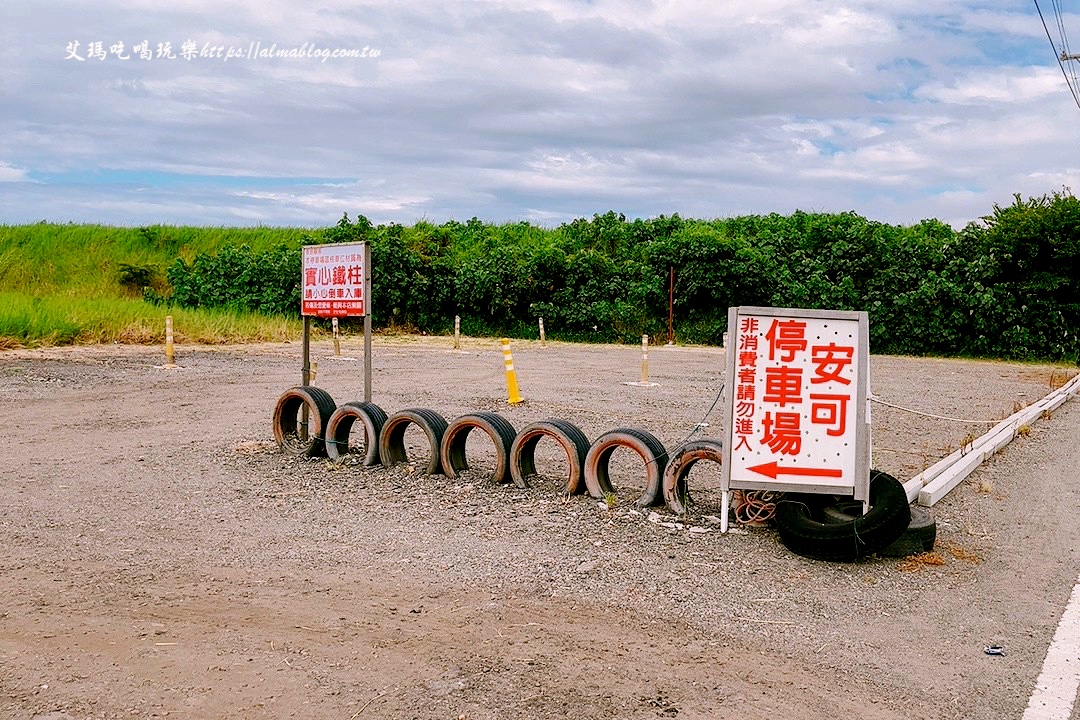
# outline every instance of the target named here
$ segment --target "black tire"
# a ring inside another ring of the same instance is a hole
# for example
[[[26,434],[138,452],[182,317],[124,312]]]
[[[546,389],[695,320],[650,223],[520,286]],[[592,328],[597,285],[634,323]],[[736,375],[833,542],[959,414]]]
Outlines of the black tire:
[[[601,499],[616,492],[610,481],[608,465],[612,454],[619,447],[629,448],[638,454],[644,462],[646,476],[644,489],[635,504],[639,507],[655,506],[662,501],[662,481],[667,462],[667,453],[663,445],[657,438],[647,431],[634,428],[617,428],[601,435],[592,444],[586,456],[584,467],[584,476],[587,488],[592,498]]]
[[[538,475],[535,465],[535,449],[540,440],[545,437],[553,438],[560,446],[566,454],[568,466],[567,477],[563,492],[572,495],[584,492],[583,469],[590,443],[583,431],[576,425],[568,421],[551,418],[530,424],[517,434],[511,446],[509,460],[511,475],[515,485],[521,488],[529,487],[528,478]]]
[[[396,464],[408,461],[404,440],[404,434],[409,424],[416,424],[427,436],[430,452],[424,472],[429,475],[442,473],[440,451],[442,439],[447,427],[447,421],[436,411],[425,408],[412,408],[396,412],[389,416],[383,425],[379,440],[379,457],[383,466],[389,468]]]
[[[312,457],[326,456],[325,431],[336,406],[332,398],[326,391],[314,386],[296,386],[284,392],[277,401],[273,416],[273,430],[276,441],[282,450],[292,455]],[[303,407],[307,407],[307,427],[303,427],[303,421],[298,422],[297,416]]]
[[[449,478],[456,478],[460,472],[469,468],[465,450],[468,436],[473,429],[479,428],[488,435],[495,447],[496,457],[496,467],[490,479],[498,484],[505,484],[511,481],[509,457],[510,451],[516,432],[508,420],[495,412],[479,411],[456,418],[449,424],[442,437],[440,445],[440,459],[443,471]]]
[[[778,503],[774,518],[783,544],[794,553],[811,558],[830,561],[849,562],[861,559],[885,549],[899,538],[911,521],[911,512],[903,485],[891,475],[873,469],[869,489],[871,507],[869,512],[848,522],[828,523],[815,519],[822,508],[830,499],[818,494],[786,493]]]
[[[670,457],[663,475],[663,499],[669,509],[674,513],[680,515],[686,514],[689,495],[687,477],[693,466],[700,460],[708,460],[719,464],[723,462],[722,440],[715,438],[701,438],[685,444]]]
[[[936,542],[936,522],[929,511],[919,507],[910,507],[911,519],[907,527],[899,538],[887,547],[877,553],[884,557],[905,557],[933,550]],[[849,522],[862,515],[863,503],[846,497],[826,506],[821,510],[822,520],[827,523],[838,523]]]
[[[328,422],[326,434],[327,455],[334,463],[341,463],[349,453],[349,441],[355,422],[359,420],[364,430],[364,451],[361,465],[369,467],[379,464],[379,440],[382,428],[387,418],[386,413],[378,406],[372,403],[355,401],[346,403],[336,409]]]

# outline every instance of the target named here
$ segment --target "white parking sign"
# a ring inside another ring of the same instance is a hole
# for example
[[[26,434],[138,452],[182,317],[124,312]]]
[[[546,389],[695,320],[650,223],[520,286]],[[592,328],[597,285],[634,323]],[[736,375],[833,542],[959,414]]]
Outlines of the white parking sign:
[[[759,489],[846,494],[864,501],[868,495],[870,452],[868,393],[869,378],[868,323],[866,312],[750,307],[729,308],[729,344],[727,362],[725,456],[722,471],[724,489]]]

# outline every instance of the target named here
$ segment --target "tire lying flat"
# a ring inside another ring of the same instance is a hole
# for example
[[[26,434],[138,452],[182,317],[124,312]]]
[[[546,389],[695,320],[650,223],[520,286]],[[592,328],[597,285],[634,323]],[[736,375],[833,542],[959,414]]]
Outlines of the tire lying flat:
[[[897,479],[883,472],[872,470],[870,480],[870,510],[864,515],[844,522],[822,522],[821,510],[834,499],[830,496],[804,493],[788,493],[779,501],[774,519],[782,542],[791,551],[802,556],[822,560],[842,562],[856,561],[881,551],[899,539],[911,522],[911,512],[903,486]]]
[[[911,521],[901,536],[889,546],[879,551],[878,554],[883,557],[905,557],[933,550],[936,542],[936,522],[929,511],[919,507],[910,507]],[[825,506],[822,510],[822,518],[825,523],[850,522],[862,514],[862,503],[846,498]]]

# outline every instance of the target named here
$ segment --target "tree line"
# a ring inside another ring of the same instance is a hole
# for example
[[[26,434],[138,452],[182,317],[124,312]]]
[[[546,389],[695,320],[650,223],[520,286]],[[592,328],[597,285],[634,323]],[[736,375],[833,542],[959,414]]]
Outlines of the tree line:
[[[303,243],[369,242],[372,256],[372,314],[375,327],[438,333],[451,332],[457,315],[466,335],[536,337],[540,317],[550,338],[633,343],[644,334],[667,339],[670,308],[678,342],[720,344],[730,306],[744,305],[865,311],[869,314],[871,349],[873,353],[1077,361],[1080,344],[1080,203],[1068,190],[1034,198],[1020,198],[958,231],[933,218],[908,227],[872,221],[852,212],[754,215],[712,220],[684,219],[677,215],[631,220],[612,211],[545,229],[525,222],[496,225],[479,221],[375,225],[362,215],[305,235]],[[283,243],[256,251],[242,243],[176,260],[166,271],[167,286],[144,289],[148,299],[188,307],[229,307],[290,315],[299,314],[301,261],[299,244]]]

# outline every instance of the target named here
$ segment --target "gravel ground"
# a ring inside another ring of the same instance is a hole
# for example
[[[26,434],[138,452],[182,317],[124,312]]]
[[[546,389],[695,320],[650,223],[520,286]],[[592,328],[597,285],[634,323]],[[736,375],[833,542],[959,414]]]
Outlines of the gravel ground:
[[[560,457],[553,443],[538,446],[537,462],[548,476],[527,489],[492,484],[493,446],[475,431],[467,446],[471,469],[459,478],[421,475],[415,462],[386,469],[292,457],[277,450],[269,423],[277,397],[300,378],[299,344],[179,349],[177,370],[162,370],[159,349],[117,346],[0,352],[0,402],[9,439],[0,460],[11,471],[0,487],[0,594],[0,715],[19,718],[209,717],[444,718],[808,718],[841,713],[862,718],[995,718],[1020,716],[1079,562],[1075,487],[1062,487],[1050,469],[1075,449],[1065,440],[1080,417],[1070,402],[1009,446],[935,507],[940,566],[875,557],[852,565],[817,562],[788,553],[770,527],[740,527],[720,535],[715,471],[696,467],[689,480],[697,503],[687,519],[635,509],[641,463],[620,449],[612,459],[616,504],[559,494]],[[447,338],[376,338],[373,400],[389,413],[408,407],[430,407],[449,419],[477,410],[499,411],[517,428],[547,416],[574,421],[590,439],[621,425],[650,430],[671,450],[690,435],[719,431],[719,413],[708,414],[723,381],[724,351],[716,348],[656,348],[650,355],[651,387],[637,387],[639,352],[635,348],[514,342],[515,362],[525,404],[508,407],[498,344],[471,339],[455,352]],[[905,480],[1073,374],[1051,366],[876,356],[872,358],[874,466]],[[329,343],[316,343],[317,383],[341,403],[363,395],[362,348],[353,340],[336,359]],[[422,437],[407,433],[411,459],[422,455]],[[1008,646],[1006,659],[982,654],[994,642]],[[1032,519],[1032,497],[1046,509]]]

